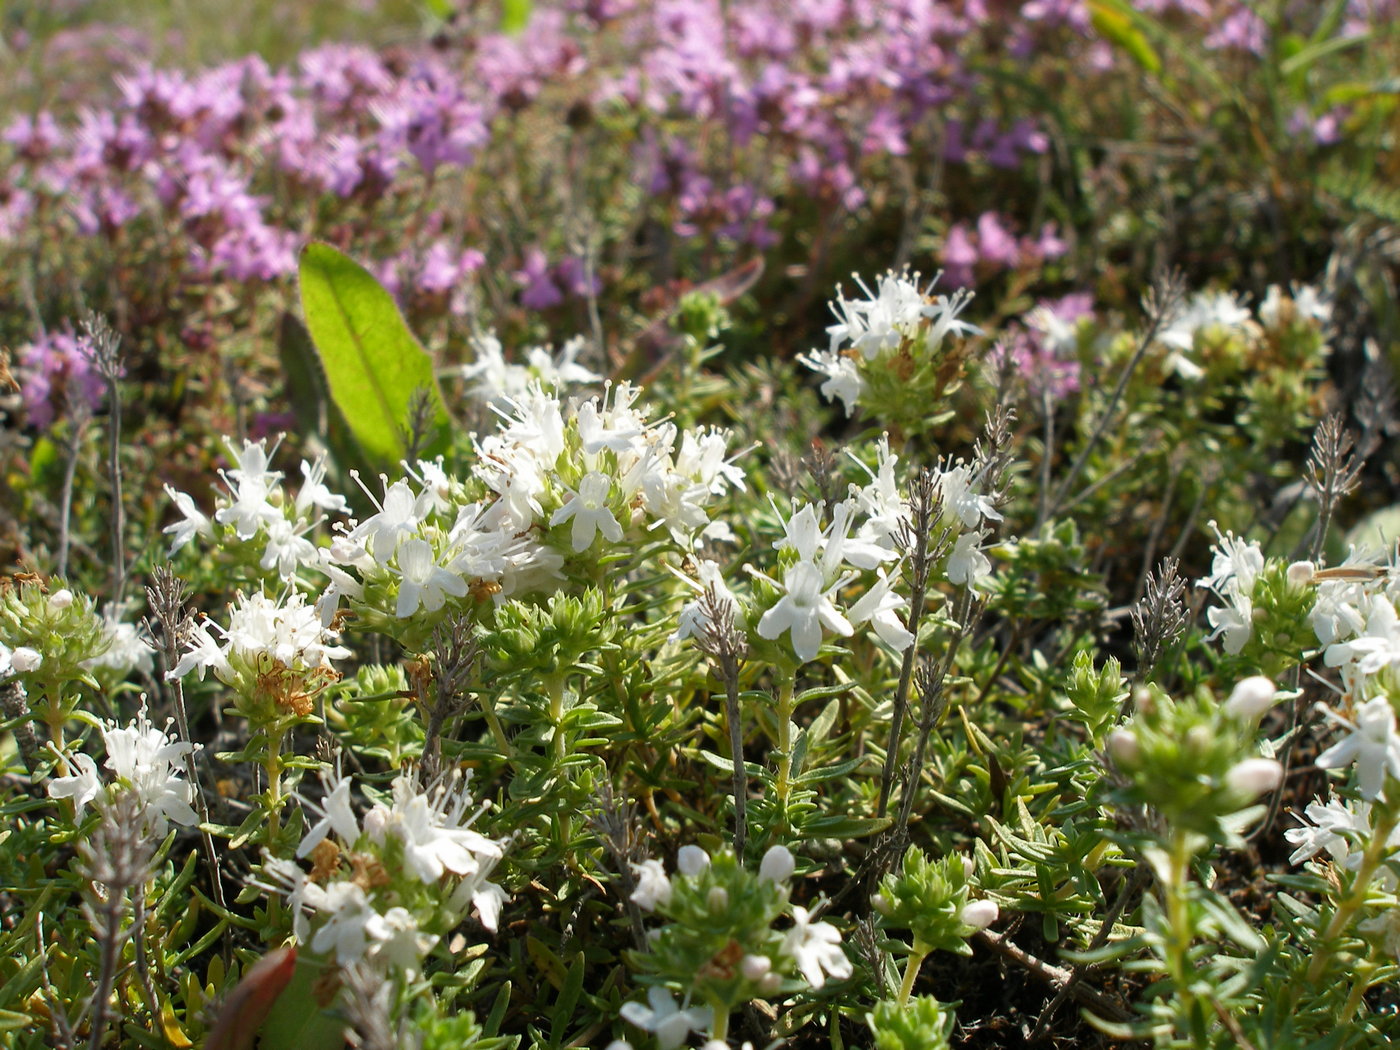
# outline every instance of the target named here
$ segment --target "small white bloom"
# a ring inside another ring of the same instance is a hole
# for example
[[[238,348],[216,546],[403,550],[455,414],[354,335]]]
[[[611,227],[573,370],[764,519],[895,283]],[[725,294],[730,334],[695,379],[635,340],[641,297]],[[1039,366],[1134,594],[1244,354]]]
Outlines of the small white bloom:
[[[857,357],[835,351],[814,351],[798,355],[797,360],[806,367],[827,377],[820,387],[821,394],[829,401],[841,399],[846,417],[852,415],[865,385],[859,371]]]
[[[942,506],[956,517],[966,529],[976,529],[984,518],[994,521],[1003,520],[1003,516],[997,511],[989,496],[976,491],[981,478],[973,478],[971,467],[961,462],[939,473],[938,485]]]
[[[1368,701],[1357,709],[1355,724],[1322,706],[1322,711],[1329,720],[1350,730],[1350,734],[1317,757],[1315,764],[1318,768],[1333,769],[1355,762],[1362,797],[1369,801],[1379,797],[1387,773],[1400,779],[1400,739],[1396,733],[1396,717],[1388,698],[1381,696]]]
[[[1324,803],[1315,800],[1306,807],[1304,815],[1308,822],[1299,827],[1285,831],[1285,839],[1297,847],[1288,860],[1294,865],[1325,851],[1339,865],[1349,868],[1360,862],[1360,854],[1352,851],[1353,841],[1368,838],[1371,831],[1369,802],[1334,799]]]
[[[683,1009],[678,1005],[672,993],[658,986],[650,986],[647,993],[649,1007],[636,1002],[623,1003],[619,1014],[628,1022],[655,1034],[659,1050],[670,1050],[681,1045],[690,1033],[707,1031],[711,1023],[712,1011],[707,1006]]]
[[[878,637],[896,651],[903,651],[914,642],[914,636],[895,613],[908,607],[907,600],[891,591],[893,581],[887,577],[883,569],[878,569],[878,581],[849,610],[848,617],[853,626],[869,621]]]
[[[67,588],[63,588],[48,596],[47,603],[51,609],[62,610],[69,608],[73,604],[74,596],[71,590]]]
[[[764,613],[757,626],[759,636],[768,640],[774,640],[789,631],[795,654],[803,662],[814,660],[820,647],[822,627],[842,636],[849,637],[855,629],[830,600],[830,596],[848,581],[850,577],[843,577],[828,587],[823,588],[823,574],[817,566],[807,561],[797,561],[786,570],[783,583],[786,592],[775,606]]]
[[[649,859],[638,863],[630,864],[638,881],[630,899],[645,911],[650,912],[668,903],[672,893],[672,886],[663,866],[659,860]]]
[[[105,766],[134,791],[145,805],[147,816],[156,835],[164,835],[168,819],[185,826],[196,826],[199,818],[190,805],[194,795],[192,785],[181,778],[185,756],[194,751],[196,746],[188,742],[172,740],[161,730],[150,724],[143,705],[136,718],[123,728],[107,722],[101,730],[107,752]]]
[[[14,671],[21,674],[33,672],[43,664],[43,655],[35,649],[25,646],[18,646],[11,651],[10,662]]]
[[[91,757],[80,752],[65,755],[72,771],[67,776],[52,778],[47,785],[47,793],[52,798],[71,798],[75,808],[75,816],[81,813],[85,806],[97,797],[101,785],[96,764]]]
[[[840,946],[840,932],[833,926],[824,922],[811,923],[808,909],[793,905],[794,927],[784,936],[783,952],[793,959],[813,990],[822,988],[828,975],[840,979],[850,977],[854,969]]]
[[[181,520],[163,528],[163,533],[172,535],[172,543],[169,552],[172,556],[197,535],[206,536],[211,532],[210,519],[200,511],[189,495],[165,483],[164,490],[175,503],[177,508],[183,516]]]
[[[948,557],[946,571],[949,582],[966,586],[971,590],[989,590],[991,584],[992,564],[980,546],[984,533],[980,531],[962,533],[955,542],[954,546]]]
[[[623,529],[607,504],[612,481],[605,475],[594,470],[581,479],[577,492],[573,493],[567,503],[555,510],[549,524],[555,526],[572,519],[571,542],[574,552],[581,552],[589,548],[594,542],[597,532],[601,531],[608,542],[617,543],[623,538]]]
[[[468,585],[462,577],[437,562],[431,546],[427,541],[415,538],[404,542],[398,547],[396,558],[401,579],[395,614],[399,619],[412,616],[420,606],[429,612],[434,612],[442,608],[448,595],[462,597],[467,593]]]

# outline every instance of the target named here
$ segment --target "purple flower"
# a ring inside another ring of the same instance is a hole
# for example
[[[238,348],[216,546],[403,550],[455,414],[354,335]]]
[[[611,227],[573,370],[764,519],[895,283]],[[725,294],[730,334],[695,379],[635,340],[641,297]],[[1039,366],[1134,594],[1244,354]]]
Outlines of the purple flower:
[[[100,404],[107,391],[106,380],[98,374],[86,352],[86,340],[68,331],[42,333],[32,342],[18,351],[17,377],[29,421],[40,429],[48,429],[64,410],[71,411],[78,406],[90,411]]]

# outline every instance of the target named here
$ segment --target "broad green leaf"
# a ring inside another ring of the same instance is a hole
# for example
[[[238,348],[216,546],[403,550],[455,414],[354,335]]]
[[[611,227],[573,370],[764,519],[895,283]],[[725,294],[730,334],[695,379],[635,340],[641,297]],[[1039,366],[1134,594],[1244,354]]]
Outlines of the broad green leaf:
[[[299,953],[289,982],[282,987],[266,1012],[260,1031],[259,1050],[343,1050],[345,1023],[330,1013],[331,1003],[323,1002],[324,992],[317,984],[324,984],[328,964]]]
[[[308,331],[320,356],[330,394],[368,458],[378,466],[389,468],[406,454],[405,432],[414,398],[423,390],[429,399],[435,441],[425,450],[430,454],[441,449],[449,419],[434,377],[431,359],[412,335],[391,295],[363,267],[328,244],[313,242],[302,251],[299,270],[300,292]]]
[[[1131,59],[1149,73],[1158,73],[1161,69],[1161,60],[1147,37],[1135,23],[1133,13],[1123,5],[1112,0],[1088,0],[1092,26],[1104,38],[1128,54]]]
[[[501,32],[514,35],[523,31],[530,21],[533,11],[533,0],[503,0],[502,9]]]

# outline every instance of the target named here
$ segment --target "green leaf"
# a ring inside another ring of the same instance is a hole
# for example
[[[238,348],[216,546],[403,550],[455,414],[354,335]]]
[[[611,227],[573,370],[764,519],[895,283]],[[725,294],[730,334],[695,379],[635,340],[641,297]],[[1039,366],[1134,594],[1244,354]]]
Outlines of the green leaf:
[[[329,1004],[323,1004],[318,997],[317,982],[324,979],[327,969],[325,962],[299,954],[291,979],[276,997],[261,1028],[259,1050],[343,1050],[345,1043],[345,1023],[328,1012]]]
[[[533,11],[533,0],[503,0],[502,9],[501,32],[513,35],[518,34],[525,29],[531,18]]]
[[[1135,23],[1134,13],[1124,5],[1113,0],[1088,0],[1092,26],[1100,35],[1123,51],[1145,71],[1155,74],[1161,71],[1161,60],[1147,37]]]
[[[302,252],[299,269],[300,293],[308,330],[320,357],[332,398],[366,455],[378,466],[391,467],[406,455],[405,432],[412,404],[419,391],[427,391],[435,433],[425,454],[433,455],[444,446],[449,418],[435,379],[431,360],[412,335],[391,295],[363,267],[328,244],[313,241]]]

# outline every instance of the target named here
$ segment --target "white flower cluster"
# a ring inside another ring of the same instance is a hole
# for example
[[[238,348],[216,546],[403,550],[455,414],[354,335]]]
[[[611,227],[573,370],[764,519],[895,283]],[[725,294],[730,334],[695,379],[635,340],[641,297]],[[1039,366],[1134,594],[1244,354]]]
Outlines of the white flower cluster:
[[[896,481],[897,456],[891,453],[883,436],[877,446],[877,463],[866,485],[850,485],[848,498],[832,505],[830,520],[823,526],[824,503],[795,505],[774,548],[796,555],[784,567],[781,581],[748,565],[746,571],[778,591],[778,600],[763,612],[755,625],[759,637],[772,641],[788,633],[796,657],[803,662],[816,658],[824,631],[849,638],[857,627],[868,622],[878,638],[897,651],[905,650],[915,640],[900,616],[910,603],[893,589],[900,580],[900,569],[886,567],[899,559],[899,539],[909,524],[909,509]],[[948,582],[976,590],[989,588],[991,564],[981,545],[987,534],[983,522],[1002,520],[990,497],[983,493],[973,468],[960,461],[938,470],[935,481],[943,522],[958,534],[945,566]],[[697,596],[682,607],[672,641],[702,635],[709,626],[703,594],[709,588],[738,611],[742,603],[726,585],[715,562],[704,559],[695,565],[695,579],[675,573]],[[846,608],[841,605],[843,591],[863,577],[868,582],[862,595]]]
[[[259,566],[266,571],[275,570],[283,580],[292,581],[299,567],[317,565],[319,558],[317,547],[305,535],[325,518],[324,511],[342,512],[347,508],[344,496],[330,492],[324,482],[326,465],[323,457],[300,463],[303,482],[294,498],[289,501],[282,489],[282,472],[269,470],[270,453],[264,441],[243,441],[240,449],[229,441],[227,451],[237,466],[221,474],[228,492],[217,497],[213,521],[200,510],[192,497],[166,484],[165,490],[184,517],[163,530],[172,536],[171,555],[198,536],[214,537],[216,524],[228,530],[225,536],[247,544],[256,541],[264,544]]]
[[[162,730],[152,725],[143,706],[136,719],[123,728],[114,722],[104,722],[100,728],[107,754],[104,766],[113,774],[113,790],[133,792],[140,802],[149,831],[157,835],[164,835],[169,819],[185,826],[197,825],[199,819],[190,804],[193,798],[193,786],[181,777],[185,756],[196,750],[197,745],[173,740]],[[46,787],[51,798],[70,798],[78,815],[88,803],[104,804],[103,783],[94,760],[80,751],[59,755],[71,771],[66,775],[52,779]]]
[[[492,405],[504,406],[512,399],[525,396],[533,383],[557,391],[567,385],[599,382],[604,378],[578,364],[577,359],[587,343],[582,337],[576,337],[566,342],[556,355],[548,347],[530,347],[525,351],[526,364],[514,364],[506,361],[502,345],[493,331],[470,337],[469,342],[474,354],[474,362],[461,368],[461,377],[470,383],[469,392],[476,400]]]
[[[457,924],[469,905],[486,928],[494,932],[507,894],[488,878],[503,854],[503,844],[474,831],[471,826],[485,807],[470,799],[464,778],[421,792],[411,774],[404,773],[394,780],[390,802],[378,801],[358,820],[351,799],[351,780],[338,774],[323,774],[324,807],[301,799],[321,819],[308,830],[297,851],[298,858],[310,857],[315,867],[309,874],[295,861],[266,857],[263,871],[276,883],[262,888],[285,894],[294,914],[294,935],[315,952],[333,953],[342,967],[364,960],[411,975],[419,971],[423,957],[439,941],[402,902],[413,900],[412,886],[451,882],[444,900],[434,900],[428,923],[441,925],[444,932]]]
[[[784,933],[776,958],[750,953],[737,960],[738,972],[774,994],[783,986],[782,972],[790,968],[796,969],[814,990],[822,988],[829,976],[844,980],[853,974],[853,966],[841,947],[841,933],[829,923],[812,921],[812,914],[802,906],[791,905],[792,927]],[[634,1001],[623,1004],[620,1014],[627,1022],[655,1034],[659,1048],[666,1050],[680,1046],[691,1032],[703,1033],[711,1027],[712,1011],[708,1006],[689,1006],[689,995],[681,1004],[664,987],[650,986],[647,1005]],[[648,913],[669,903],[675,889],[660,860],[651,859],[631,864],[637,882],[630,899]],[[795,870],[796,860],[786,847],[779,845],[768,849],[761,860],[758,879],[783,887]],[[711,857],[702,848],[688,844],[677,851],[676,872],[682,878],[696,878],[711,864]],[[723,894],[721,886],[710,892]]]
[[[350,650],[332,643],[337,634],[324,625],[314,606],[307,605],[303,595],[294,592],[280,603],[260,593],[244,596],[232,607],[229,626],[226,630],[206,621],[192,625],[186,651],[176,666],[167,673],[167,679],[182,678],[193,670],[201,681],[206,670],[211,668],[220,680],[230,685],[241,669],[259,670],[268,659],[290,671],[303,672],[332,669],[331,661],[350,657]],[[222,644],[210,630],[223,634]]]
[[[1203,367],[1189,356],[1196,348],[1197,339],[1204,335],[1237,333],[1252,339],[1260,334],[1261,328],[1274,329],[1282,327],[1290,317],[1324,327],[1331,315],[1331,306],[1310,286],[1294,285],[1291,300],[1275,285],[1269,288],[1266,297],[1258,306],[1258,322],[1234,292],[1220,291],[1199,292],[1183,302],[1164,318],[1156,334],[1156,342],[1169,350],[1163,366],[1186,381],[1199,380],[1205,373]]]
[[[1229,532],[1221,534],[1213,520],[1210,525],[1216,532],[1219,542],[1215,547],[1211,574],[1196,581],[1196,586],[1209,588],[1223,604],[1207,610],[1207,619],[1213,630],[1210,640],[1223,636],[1223,648],[1231,655],[1239,654],[1253,634],[1253,593],[1255,584],[1264,568],[1264,558],[1258,543],[1253,541],[1247,543]]]
[[[827,377],[820,390],[828,400],[841,399],[847,416],[851,415],[865,386],[860,365],[909,345],[925,356],[936,350],[947,336],[977,332],[977,328],[956,318],[970,300],[972,294],[962,291],[949,296],[930,294],[937,278],[921,290],[918,273],[888,271],[876,280],[876,291],[872,291],[858,275],[853,275],[865,298],[846,299],[840,288],[830,307],[838,322],[826,328],[830,338],[829,347],[797,356],[800,363]]]

